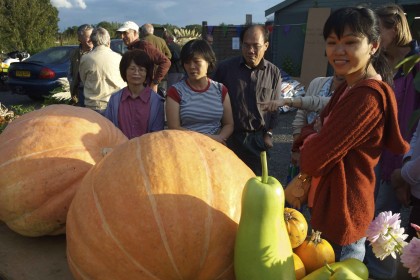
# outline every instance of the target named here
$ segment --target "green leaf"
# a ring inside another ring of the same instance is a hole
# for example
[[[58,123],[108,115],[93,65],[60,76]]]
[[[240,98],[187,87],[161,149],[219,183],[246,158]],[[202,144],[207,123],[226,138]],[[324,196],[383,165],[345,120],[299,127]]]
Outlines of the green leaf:
[[[399,63],[397,64],[395,68],[403,67],[403,71],[406,76],[414,67],[419,61],[420,63],[420,54],[415,54],[413,55],[408,57],[404,59]]]
[[[414,111],[412,115],[410,117],[408,124],[408,131],[412,131],[412,129],[416,127],[420,118],[420,109],[419,109],[415,111]]]

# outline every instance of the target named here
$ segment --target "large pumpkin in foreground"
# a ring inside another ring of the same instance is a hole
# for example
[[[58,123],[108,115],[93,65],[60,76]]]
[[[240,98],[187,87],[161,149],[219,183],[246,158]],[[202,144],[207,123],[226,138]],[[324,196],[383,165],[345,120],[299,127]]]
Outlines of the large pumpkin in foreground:
[[[133,139],[117,148],[87,174],[71,205],[68,216],[67,237],[67,256],[70,268],[76,279],[166,279],[234,279],[233,266],[233,249],[240,215],[242,190],[248,179],[256,175],[228,148],[206,136],[193,132],[167,130],[148,134]]]
[[[26,114],[12,121],[0,136],[0,220],[5,222],[11,229],[25,236],[36,236],[60,234],[65,232],[66,215],[75,191],[90,168],[103,158],[103,152],[108,148],[112,148],[128,140],[112,123],[99,114],[89,109],[65,105],[52,105]]]

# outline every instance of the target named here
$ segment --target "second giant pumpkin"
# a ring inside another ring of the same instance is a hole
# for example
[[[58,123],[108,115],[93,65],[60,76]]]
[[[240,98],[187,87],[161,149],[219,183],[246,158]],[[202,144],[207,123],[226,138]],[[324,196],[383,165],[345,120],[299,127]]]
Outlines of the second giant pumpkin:
[[[76,279],[166,279],[234,279],[233,270],[233,248],[240,215],[242,190],[248,179],[255,175],[233,152],[221,144],[202,134],[191,132],[172,130],[167,130],[144,135],[133,139],[115,149],[111,154],[88,172],[69,209],[67,233],[67,255],[70,268]]]
[[[0,220],[5,222],[11,230],[26,236],[36,236],[61,234],[65,232],[66,216],[72,199],[84,176],[90,169],[94,165],[104,157],[103,152],[129,140],[109,120],[90,109],[65,105],[51,105],[26,114],[12,121],[0,135]]]

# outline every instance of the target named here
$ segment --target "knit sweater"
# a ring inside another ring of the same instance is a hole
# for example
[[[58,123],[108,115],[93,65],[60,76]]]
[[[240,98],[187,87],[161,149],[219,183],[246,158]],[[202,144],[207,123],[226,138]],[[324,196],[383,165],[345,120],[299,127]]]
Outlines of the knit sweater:
[[[332,97],[330,102],[322,112],[320,117],[324,127],[317,134],[311,125],[304,127],[300,138],[295,144],[300,146],[301,154],[301,172],[321,178],[315,193],[311,221],[313,228],[322,232],[326,239],[342,246],[353,243],[366,235],[366,231],[374,216],[374,194],[375,180],[374,167],[377,163],[382,149],[387,148],[396,153],[402,154],[408,151],[409,147],[400,134],[397,118],[397,107],[393,91],[386,83],[372,79],[359,82],[346,93],[346,83],[340,86]],[[324,121],[328,115],[328,121]]]

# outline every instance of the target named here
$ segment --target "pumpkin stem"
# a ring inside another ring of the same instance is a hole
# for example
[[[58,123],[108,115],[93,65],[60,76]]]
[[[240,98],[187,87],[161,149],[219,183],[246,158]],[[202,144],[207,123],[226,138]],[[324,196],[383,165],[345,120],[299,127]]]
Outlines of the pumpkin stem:
[[[322,242],[321,237],[321,233],[323,233],[319,231],[315,231],[312,229],[311,237],[310,238],[310,242],[312,242],[316,245],[317,245]]]
[[[262,167],[262,182],[263,184],[267,184],[268,182],[268,169],[267,160],[266,151],[262,151],[260,154],[261,163]]]

